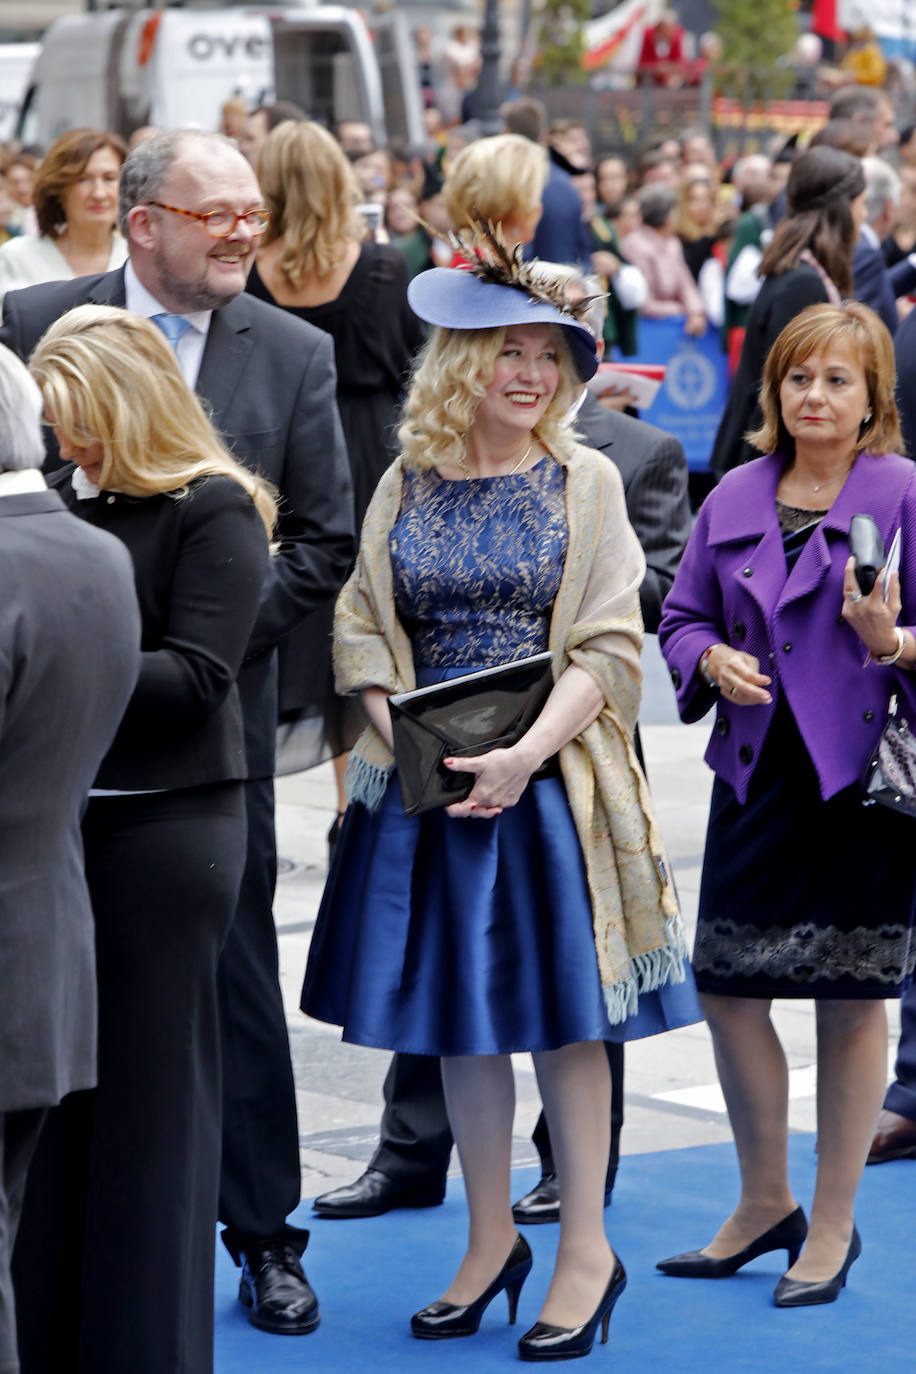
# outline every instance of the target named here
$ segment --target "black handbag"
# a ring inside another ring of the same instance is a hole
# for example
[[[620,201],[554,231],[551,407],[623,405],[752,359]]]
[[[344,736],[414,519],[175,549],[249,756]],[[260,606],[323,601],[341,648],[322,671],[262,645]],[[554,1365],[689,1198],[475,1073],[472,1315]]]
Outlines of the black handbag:
[[[447,769],[442,761],[447,757],[473,756],[513,745],[525,734],[541,711],[553,686],[552,654],[544,653],[504,665],[463,675],[437,684],[387,698],[392,721],[395,759],[406,817],[466,799],[473,787],[476,775]],[[550,770],[550,760],[532,776],[545,776]]]
[[[883,539],[873,518],[867,514],[855,514],[851,520],[848,538],[849,548],[855,560],[855,575],[862,594],[866,596],[872,591],[879,571],[885,564],[885,549]]]
[[[893,810],[916,816],[916,739],[907,720],[896,712],[896,698],[892,698],[889,714],[879,741],[868,762],[862,782],[865,794],[863,805],[880,804]]]

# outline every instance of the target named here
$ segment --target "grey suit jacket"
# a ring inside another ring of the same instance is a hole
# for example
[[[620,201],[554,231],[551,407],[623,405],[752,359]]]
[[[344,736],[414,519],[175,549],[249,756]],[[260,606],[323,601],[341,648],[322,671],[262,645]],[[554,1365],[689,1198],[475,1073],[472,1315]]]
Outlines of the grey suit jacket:
[[[672,583],[690,532],[691,518],[688,495],[688,469],[682,444],[672,435],[643,421],[603,408],[595,398],[587,394],[575,421],[586,444],[606,454],[617,466],[623,481],[628,516],[646,556],[647,571],[639,593],[646,632],[657,633],[663,603]]]
[[[215,424],[237,459],[272,482],[280,494],[279,552],[272,562],[239,684],[245,718],[249,777],[266,777],[273,773],[277,698],[275,645],[312,610],[339,589],[349,570],[354,550],[352,483],[336,401],[336,371],[330,335],[245,292],[213,314],[196,389]],[[123,269],[98,276],[35,286],[5,295],[0,340],[26,361],[48,326],[73,306],[89,302],[124,307],[126,298]],[[50,466],[57,466],[56,453],[49,449]]]
[[[93,919],[83,869],[80,817],[93,778],[112,741],[140,669],[140,622],[130,557],[120,541],[73,518],[54,492],[0,496],[0,959],[0,1112],[50,1106],[69,1092],[95,1085],[96,1013]]]

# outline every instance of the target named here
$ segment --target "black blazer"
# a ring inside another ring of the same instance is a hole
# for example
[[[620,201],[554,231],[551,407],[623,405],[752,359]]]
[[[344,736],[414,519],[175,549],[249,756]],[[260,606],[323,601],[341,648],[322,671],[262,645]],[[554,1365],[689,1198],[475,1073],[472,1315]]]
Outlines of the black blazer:
[[[750,308],[740,360],[718,429],[711,458],[712,471],[719,480],[727,471],[761,455],[743,437],[746,432],[758,428],[762,421],[758,398],[765,362],[770,349],[783,328],[807,306],[828,301],[827,292],[819,273],[807,263],[778,275],[764,278],[759,294]]]
[[[108,491],[93,499],[78,500],[71,484],[72,464],[50,476],[66,505],[83,520],[120,538],[131,554],[142,625],[142,658],[138,682],[114,741],[98,772],[96,787],[129,790],[176,789],[247,777],[242,716],[236,680],[257,613],[269,559],[266,531],[247,492],[232,478],[217,476],[196,480],[182,499],[166,494],[138,499]]]
[[[913,310],[901,322],[894,338],[897,376],[897,400],[906,455],[916,459],[916,310]]]
[[[662,604],[671,587],[690,532],[691,518],[688,491],[688,468],[682,444],[676,438],[653,425],[602,407],[595,397],[587,394],[577,415],[576,426],[587,445],[606,454],[620,471],[629,519],[646,556],[647,571],[639,592],[645,631],[656,634],[661,617]]]
[[[51,1106],[69,1092],[92,1087],[96,1081],[96,984],[93,920],[84,871],[80,819],[93,777],[112,740],[135,683],[140,659],[140,620],[127,552],[119,542],[71,518],[55,492],[42,491],[0,496],[0,1113]]]
[[[896,306],[896,292],[881,249],[872,246],[864,237],[860,237],[855,246],[852,259],[853,281],[853,294],[856,299],[872,308],[879,316],[892,335],[896,332],[898,321]]]
[[[249,776],[265,777],[273,774],[277,700],[275,645],[310,611],[340,588],[352,561],[354,542],[351,477],[336,402],[336,376],[332,339],[322,331],[245,292],[213,313],[196,389],[218,430],[239,461],[271,481],[280,494],[279,552],[270,565],[239,685],[245,718]],[[26,361],[45,330],[68,309],[87,302],[125,306],[124,268],[99,276],[34,286],[5,295],[0,340]],[[53,439],[49,445],[49,466],[60,465]]]

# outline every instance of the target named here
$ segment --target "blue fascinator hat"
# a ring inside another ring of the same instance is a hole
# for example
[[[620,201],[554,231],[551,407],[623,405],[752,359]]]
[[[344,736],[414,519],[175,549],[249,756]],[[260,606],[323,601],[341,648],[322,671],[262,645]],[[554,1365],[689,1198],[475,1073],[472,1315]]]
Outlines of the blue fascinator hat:
[[[407,294],[410,306],[418,317],[431,325],[458,330],[472,330],[522,324],[547,323],[561,327],[571,351],[576,371],[581,381],[588,381],[597,371],[596,343],[592,333],[565,301],[561,288],[547,279],[538,278],[538,260],[523,263],[518,250],[515,255],[506,254],[499,264],[477,258],[473,265],[465,268],[432,268],[414,277],[409,284]],[[575,306],[577,311],[590,302],[586,301]]]

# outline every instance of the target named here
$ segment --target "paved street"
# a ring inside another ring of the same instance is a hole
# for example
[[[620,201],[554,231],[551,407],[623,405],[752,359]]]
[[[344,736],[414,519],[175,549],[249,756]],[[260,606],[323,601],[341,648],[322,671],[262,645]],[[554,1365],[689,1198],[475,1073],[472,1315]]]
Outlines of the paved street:
[[[304,1197],[355,1178],[374,1148],[380,1112],[381,1086],[389,1057],[382,1052],[341,1044],[338,1030],[307,1020],[297,1009],[310,936],[326,872],[326,834],[333,812],[333,786],[330,764],[278,781],[278,826],[280,853],[288,870],[280,877],[276,909],[282,974],[297,1083]],[[623,1155],[725,1141],[730,1135],[705,1027],[695,1026],[627,1046],[626,1122],[622,1138]],[[687,727],[678,723],[671,689],[654,638],[648,639],[645,660],[646,681],[641,727],[649,774],[691,937],[694,924],[711,775],[702,760],[710,723]],[[791,1128],[797,1131],[815,1130],[813,1003],[802,1001],[777,1003],[776,1019],[790,1058]],[[536,1161],[528,1138],[540,1106],[529,1056],[516,1056],[517,1105],[515,1159],[519,1165]],[[890,1003],[889,1053],[891,1064],[899,1027],[897,1003]]]

